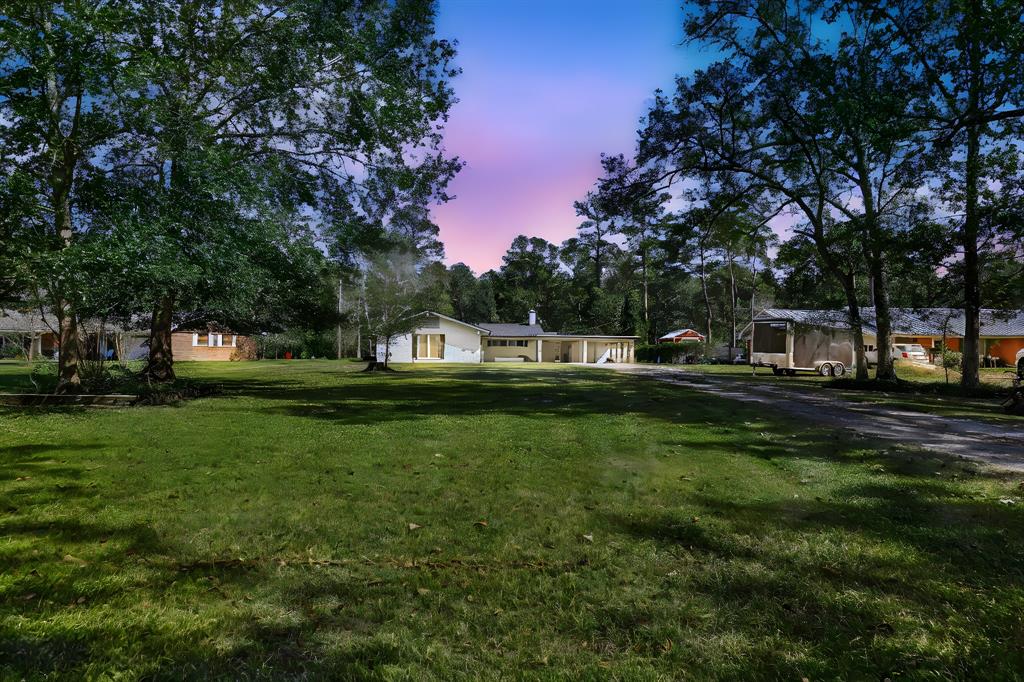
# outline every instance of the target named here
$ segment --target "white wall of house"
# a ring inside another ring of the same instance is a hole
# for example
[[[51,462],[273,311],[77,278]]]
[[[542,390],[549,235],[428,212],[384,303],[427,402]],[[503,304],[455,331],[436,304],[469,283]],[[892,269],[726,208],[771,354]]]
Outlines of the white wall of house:
[[[441,318],[425,316],[421,324],[412,334],[408,334],[392,339],[390,351],[390,362],[414,362],[481,363],[481,332],[477,329]],[[421,358],[413,359],[413,345],[414,335],[444,335],[444,346],[443,359]],[[376,354],[378,361],[383,361],[385,356],[384,343],[379,343]]]

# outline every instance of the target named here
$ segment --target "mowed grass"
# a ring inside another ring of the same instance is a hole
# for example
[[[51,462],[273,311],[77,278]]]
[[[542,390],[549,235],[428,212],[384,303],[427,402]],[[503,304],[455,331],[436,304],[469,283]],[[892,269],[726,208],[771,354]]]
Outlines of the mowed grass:
[[[224,394],[167,407],[0,410],[0,678],[454,679],[1016,679],[1024,668],[1024,520],[1021,478],[910,452],[878,450],[872,443],[783,420],[716,397],[600,369],[547,366],[405,367],[390,375],[358,373],[359,365],[325,361],[182,364],[181,374],[223,383]],[[24,367],[2,365],[2,383],[16,386]]]

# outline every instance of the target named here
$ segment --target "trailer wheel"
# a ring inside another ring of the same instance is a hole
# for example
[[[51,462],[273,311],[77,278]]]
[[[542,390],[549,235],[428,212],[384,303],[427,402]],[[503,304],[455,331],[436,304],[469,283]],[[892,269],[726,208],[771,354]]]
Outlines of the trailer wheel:
[[[786,376],[787,376],[791,377],[796,376],[796,370],[794,369],[786,369],[785,372]]]
[[[837,377],[841,377],[845,375],[846,371],[845,365],[842,363],[837,363],[833,368],[833,376]]]
[[[824,363],[818,367],[818,371],[821,376],[826,377],[832,376],[833,370],[833,366],[829,363]]]
[[[772,371],[775,376],[782,376],[783,374],[783,370],[777,367],[772,367]]]

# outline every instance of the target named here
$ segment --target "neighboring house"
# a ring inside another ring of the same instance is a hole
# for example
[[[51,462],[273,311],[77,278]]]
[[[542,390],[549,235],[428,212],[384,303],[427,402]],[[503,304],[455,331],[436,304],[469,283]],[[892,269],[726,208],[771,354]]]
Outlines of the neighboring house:
[[[545,331],[536,321],[536,313],[531,310],[528,324],[485,323],[468,323],[439,313],[425,311],[418,315],[418,325],[412,333],[394,338],[390,346],[390,362],[442,362],[465,363],[498,362],[557,362],[580,363],[633,362],[637,336],[628,336],[563,334]],[[385,354],[384,344],[377,344],[377,359],[383,361]]]
[[[40,359],[55,359],[59,351],[58,322],[50,312],[44,314],[37,311],[22,311],[7,309],[0,313],[0,347],[13,344],[20,346],[26,357],[31,360]],[[141,351],[145,355],[143,345],[147,333],[126,330],[117,325],[92,319],[80,321],[79,330],[86,358],[91,359],[118,359],[119,352],[130,358],[137,357]]]
[[[961,351],[964,328],[963,310],[946,308],[894,308],[891,312],[893,331],[892,344],[921,344],[933,359],[941,350],[944,338],[950,350]],[[845,311],[818,310],[765,309],[755,316],[754,322],[777,323],[780,334],[774,342],[777,348],[770,352],[788,353],[799,352],[802,345],[817,344],[822,329],[839,332],[842,339],[832,333],[830,343],[850,344],[849,325]],[[980,319],[980,342],[979,355],[984,362],[995,365],[1015,366],[1019,352],[1024,349],[1024,310],[1004,310],[982,309]],[[875,315],[874,308],[862,309],[864,344],[870,361],[877,357]],[[743,333],[743,338],[749,338],[752,325],[748,324]],[[754,341],[755,346],[772,341],[766,338]]]
[[[7,348],[13,345],[19,347],[24,354],[30,359],[51,358],[55,356],[58,347],[57,336],[53,331],[56,327],[56,321],[37,312],[26,312],[8,309],[0,313],[0,347]]]
[[[205,329],[197,328],[176,328],[171,333],[172,355],[175,361],[224,361],[236,359],[254,359],[248,337],[223,329],[211,326]]]
[[[686,328],[672,331],[658,338],[658,343],[705,343],[705,336],[693,329]]]
[[[5,310],[0,315],[0,346],[18,345],[29,359],[55,359],[59,351],[58,323],[51,313],[46,313]],[[223,329],[210,327],[206,329],[196,328],[177,328],[172,333],[172,353],[175,360],[188,361],[245,359],[255,359],[254,347],[248,338]],[[95,320],[80,321],[80,333],[87,358],[117,360],[122,353],[127,359],[145,359],[148,355],[148,330],[127,330],[116,325]]]

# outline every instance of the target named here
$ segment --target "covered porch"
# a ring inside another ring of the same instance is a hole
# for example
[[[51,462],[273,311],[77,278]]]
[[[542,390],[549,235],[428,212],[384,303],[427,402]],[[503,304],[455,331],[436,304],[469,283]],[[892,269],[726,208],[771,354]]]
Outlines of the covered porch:
[[[543,362],[555,362],[584,364],[629,363],[634,362],[635,340],[631,338],[552,336],[538,339],[539,355]]]

